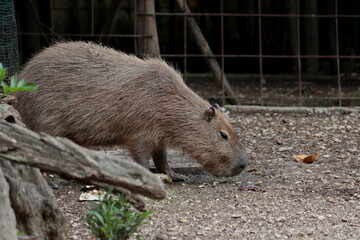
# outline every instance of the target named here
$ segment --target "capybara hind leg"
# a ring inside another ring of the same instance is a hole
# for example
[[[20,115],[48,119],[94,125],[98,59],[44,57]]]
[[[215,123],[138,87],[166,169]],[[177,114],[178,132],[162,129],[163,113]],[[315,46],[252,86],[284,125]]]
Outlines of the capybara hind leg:
[[[157,148],[153,150],[152,155],[153,160],[155,164],[156,168],[159,172],[167,174],[171,177],[173,181],[183,181],[187,179],[188,178],[184,175],[176,173],[171,169],[168,163],[167,159],[166,148],[164,147],[160,148]]]

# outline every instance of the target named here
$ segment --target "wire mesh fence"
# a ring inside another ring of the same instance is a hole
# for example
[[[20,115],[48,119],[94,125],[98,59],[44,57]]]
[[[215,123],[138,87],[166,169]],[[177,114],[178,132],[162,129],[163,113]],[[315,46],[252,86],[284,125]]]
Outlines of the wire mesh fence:
[[[17,32],[17,27],[16,22],[15,11],[13,1],[5,0],[0,0],[0,61],[3,65],[8,71],[8,77],[14,74],[18,71],[19,67],[18,45]]]
[[[50,21],[40,25],[49,25],[39,32],[20,31],[20,37],[30,36],[43,37],[48,42],[60,39],[79,39],[100,42],[128,52],[138,53],[137,39],[151,39],[156,34],[159,39],[160,51],[158,55],[166,59],[182,71],[185,80],[193,89],[212,101],[223,103],[230,101],[240,104],[261,105],[326,106],[343,106],[360,105],[360,80],[358,72],[360,68],[358,39],[360,32],[360,4],[354,1],[327,0],[321,3],[307,0],[291,0],[281,4],[272,4],[267,0],[253,0],[235,1],[213,0],[204,2],[199,0],[175,0],[169,1],[155,0],[155,11],[138,11],[137,6],[146,0],[126,1],[80,1],[68,1],[51,0],[48,9]],[[157,24],[157,33],[141,33],[136,30],[140,18],[155,16]],[[196,34],[202,35],[204,41],[197,39]],[[66,20],[71,17],[79,22]],[[126,22],[125,26],[121,26],[122,22]]]

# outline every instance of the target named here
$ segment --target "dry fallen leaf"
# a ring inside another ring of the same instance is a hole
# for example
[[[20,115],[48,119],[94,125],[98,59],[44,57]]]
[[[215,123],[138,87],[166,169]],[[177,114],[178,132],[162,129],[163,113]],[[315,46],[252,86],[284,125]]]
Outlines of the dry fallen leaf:
[[[181,218],[177,220],[179,221],[177,222],[183,223],[187,222],[187,220],[182,218]]]
[[[171,183],[172,181],[172,179],[169,175],[160,173],[156,173],[155,175],[159,177],[162,182],[167,183]]]
[[[253,172],[258,171],[254,168],[250,168],[250,169],[245,170],[248,172]]]
[[[316,153],[312,155],[300,154],[302,155],[294,155],[295,160],[299,162],[312,163],[317,160],[318,156],[318,154]]]
[[[93,191],[86,192],[81,194],[79,198],[79,201],[98,201],[102,200],[103,196],[104,198],[105,192],[100,191],[96,190],[91,190]]]

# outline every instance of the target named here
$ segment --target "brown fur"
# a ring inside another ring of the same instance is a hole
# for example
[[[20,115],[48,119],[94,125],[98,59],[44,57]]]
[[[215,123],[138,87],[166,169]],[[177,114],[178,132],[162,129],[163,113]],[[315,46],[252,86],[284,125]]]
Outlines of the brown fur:
[[[213,174],[221,176],[232,176],[240,173],[246,166],[246,154],[238,139],[236,132],[227,121],[221,111],[213,108],[214,114],[209,121],[205,120],[205,110],[210,109],[210,104],[201,98],[185,85],[180,74],[163,61],[159,59],[141,59],[96,44],[80,42],[59,43],[40,52],[29,61],[21,72],[20,77],[32,82],[39,84],[39,90],[30,92],[22,92],[17,94],[18,102],[16,106],[22,117],[24,122],[30,129],[46,132],[53,135],[66,137],[82,145],[89,146],[120,145],[126,146],[135,160],[146,167],[151,156],[160,171],[167,172],[176,178],[175,174],[168,167],[166,157],[166,147],[179,147],[203,165],[206,170]],[[228,141],[221,136],[220,130],[228,134]]]

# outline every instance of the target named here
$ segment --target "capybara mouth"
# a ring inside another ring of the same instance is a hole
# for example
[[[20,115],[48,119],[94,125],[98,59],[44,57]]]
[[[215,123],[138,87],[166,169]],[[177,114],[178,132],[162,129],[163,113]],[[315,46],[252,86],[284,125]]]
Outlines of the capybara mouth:
[[[246,164],[238,164],[237,166],[230,168],[226,169],[225,171],[221,171],[213,169],[210,168],[210,169],[205,166],[204,165],[205,170],[206,170],[214,176],[217,177],[233,177],[238,175],[245,170],[246,166]]]
[[[242,172],[246,169],[247,163],[247,159],[240,161],[234,166],[232,166],[226,169],[225,171],[217,172],[211,173],[215,176],[222,177],[231,177],[239,175]]]
[[[230,176],[234,176],[238,175],[246,169],[247,164],[239,164],[234,168],[233,168],[230,174]]]

